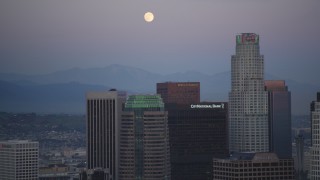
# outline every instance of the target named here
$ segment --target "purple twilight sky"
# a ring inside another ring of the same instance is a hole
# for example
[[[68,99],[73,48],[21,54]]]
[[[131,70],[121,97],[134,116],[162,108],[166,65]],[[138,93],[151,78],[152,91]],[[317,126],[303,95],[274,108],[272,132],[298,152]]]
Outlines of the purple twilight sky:
[[[0,1],[0,72],[8,72],[32,74],[47,73],[76,67],[85,68],[106,66],[112,64],[121,64],[137,67],[157,73],[166,74],[191,70],[212,74],[230,70],[230,63],[231,55],[235,53],[235,35],[244,32],[251,32],[260,34],[260,42],[261,52],[265,57],[265,71],[277,76],[314,83],[320,83],[320,34],[320,0],[192,0],[50,0],[28,0],[24,1],[12,0]],[[148,11],[154,12],[155,20],[151,23],[146,23],[143,18],[144,13]]]

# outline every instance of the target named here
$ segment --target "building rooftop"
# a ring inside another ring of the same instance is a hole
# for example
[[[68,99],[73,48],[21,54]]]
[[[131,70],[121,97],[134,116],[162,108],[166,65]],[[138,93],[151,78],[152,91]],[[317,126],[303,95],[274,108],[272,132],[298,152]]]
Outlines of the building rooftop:
[[[266,80],[265,79],[264,84],[266,88],[266,90],[279,91],[285,91],[287,90],[287,86],[285,85],[285,81],[283,80]]]
[[[157,94],[158,95],[132,95],[130,96],[125,104],[125,108],[126,110],[139,109],[139,108],[147,110],[148,109],[159,108],[163,109],[164,108],[164,104],[161,97]]]
[[[270,153],[266,152],[267,153],[235,153],[231,154],[229,158],[223,160],[235,161],[242,160],[244,160],[256,162],[272,162],[279,161],[279,160],[278,156],[274,153]]]
[[[26,140],[10,140],[6,141],[0,141],[0,144],[14,144],[29,143],[38,143],[36,141]]]

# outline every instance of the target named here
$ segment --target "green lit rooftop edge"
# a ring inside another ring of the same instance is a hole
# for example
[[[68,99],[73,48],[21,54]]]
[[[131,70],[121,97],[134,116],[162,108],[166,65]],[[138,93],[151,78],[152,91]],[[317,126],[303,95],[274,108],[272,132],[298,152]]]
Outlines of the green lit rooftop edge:
[[[164,108],[164,104],[160,95],[130,95],[128,99],[125,104],[125,109],[129,109],[148,108]]]

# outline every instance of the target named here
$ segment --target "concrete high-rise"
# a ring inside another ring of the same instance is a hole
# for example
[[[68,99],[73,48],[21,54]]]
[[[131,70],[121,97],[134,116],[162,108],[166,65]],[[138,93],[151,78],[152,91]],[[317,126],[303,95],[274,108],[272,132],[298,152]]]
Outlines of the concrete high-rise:
[[[304,139],[303,135],[299,134],[295,139],[296,145],[296,149],[295,168],[296,166],[295,175],[297,180],[302,180],[307,179],[307,174],[306,170],[304,166],[305,162],[305,157],[304,152],[305,154],[304,147]]]
[[[265,90],[268,91],[268,100],[269,122],[269,137],[270,151],[276,153],[279,158],[292,158],[291,135],[291,94],[283,80],[265,80]]]
[[[126,102],[122,116],[120,138],[120,157],[119,180],[147,180],[151,179],[156,180],[170,180],[171,178],[169,138],[169,131],[167,121],[168,121],[167,117],[168,115],[164,108],[164,104],[160,96],[161,95],[131,95]]]
[[[260,54],[259,35],[252,33],[243,33],[236,36],[236,54],[231,57],[231,91],[229,94],[229,148],[230,152],[269,152],[268,120],[268,110],[267,93],[264,88],[264,57]]]
[[[0,142],[0,179],[7,180],[38,180],[39,176],[39,144],[40,143],[26,140],[12,140],[8,141],[4,141]]]
[[[87,114],[86,120],[87,128],[87,169],[100,169],[105,172],[106,175],[108,175],[110,180],[118,180],[119,144],[119,129],[121,117],[122,107],[125,101],[126,97],[126,93],[113,90],[102,92],[89,92],[86,94]]]
[[[312,180],[316,180],[320,179],[320,92],[318,92],[317,95],[317,100],[312,102],[311,105],[311,117],[312,123],[311,121],[312,128],[311,126],[312,134],[312,141],[311,156],[310,175],[310,179]]]

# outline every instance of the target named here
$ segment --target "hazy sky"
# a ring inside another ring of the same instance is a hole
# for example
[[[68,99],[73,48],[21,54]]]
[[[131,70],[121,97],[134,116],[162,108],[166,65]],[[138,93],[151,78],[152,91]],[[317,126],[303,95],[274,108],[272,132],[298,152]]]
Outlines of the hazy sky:
[[[92,67],[101,67],[113,64],[120,64],[132,66],[163,74],[192,70],[212,74],[230,70],[230,63],[231,55],[235,53],[235,35],[244,32],[252,32],[260,34],[260,42],[261,52],[265,57],[265,71],[284,78],[289,78],[301,81],[308,79],[308,81],[320,84],[320,9],[320,0],[147,0],[13,0],[1,0],[0,5],[0,72],[31,73],[47,73],[77,67],[83,68]],[[155,20],[151,23],[146,23],[143,18],[144,13],[148,11],[154,12]]]

